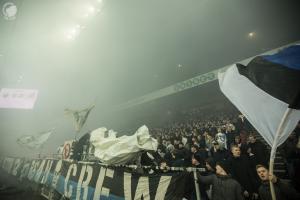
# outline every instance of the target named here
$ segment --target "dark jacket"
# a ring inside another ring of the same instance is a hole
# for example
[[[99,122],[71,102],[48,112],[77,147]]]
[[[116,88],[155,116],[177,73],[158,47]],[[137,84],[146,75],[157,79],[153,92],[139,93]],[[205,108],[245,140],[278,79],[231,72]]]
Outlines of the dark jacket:
[[[281,180],[277,179],[277,181],[278,182],[274,183],[274,188],[277,200],[299,200],[300,198],[300,193],[297,192],[297,191],[287,184],[282,182]],[[259,193],[261,200],[272,200],[270,189],[270,185],[269,181],[265,181],[267,182],[263,182],[259,188]]]
[[[211,155],[217,163],[219,161],[225,160],[227,159],[229,155],[227,151],[225,150],[217,149],[219,150],[214,151],[214,147],[213,146],[210,150]]]
[[[254,154],[256,163],[254,164],[262,164],[266,166],[267,166],[268,163],[269,153],[265,145],[259,141],[257,140],[253,143],[249,143],[249,145],[247,145],[251,148],[251,152]]]
[[[244,199],[242,193],[240,184],[235,180],[230,177],[232,176],[221,176],[213,174],[212,175],[204,176],[199,175],[198,179],[200,183],[212,185],[212,200],[242,200]]]
[[[259,186],[259,182],[257,176],[254,172],[255,171],[251,168],[251,164],[248,157],[246,156],[241,155],[241,156],[236,158],[232,156],[231,158],[230,156],[229,163],[231,168],[232,176],[235,179],[241,184],[242,188],[243,191],[247,191],[250,193],[257,192],[257,190]]]

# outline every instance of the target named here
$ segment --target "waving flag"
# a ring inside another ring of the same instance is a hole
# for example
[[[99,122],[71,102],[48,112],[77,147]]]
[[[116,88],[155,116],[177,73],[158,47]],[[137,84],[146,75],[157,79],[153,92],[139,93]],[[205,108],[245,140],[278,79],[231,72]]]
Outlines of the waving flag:
[[[77,111],[78,110],[75,110],[65,109],[65,115],[69,115],[73,116],[73,118],[75,122],[75,131],[80,132],[80,131],[85,123],[91,111],[95,106],[96,105],[93,105],[85,109]]]
[[[269,172],[273,175],[274,163],[277,147],[284,142],[299,122],[300,118],[300,45],[293,45],[278,52],[272,55],[256,56],[246,67],[240,64],[232,65],[223,73],[218,74],[220,89],[230,100],[246,117],[249,121],[257,130],[272,148],[271,150]],[[275,190],[272,182],[270,180],[270,187],[272,199],[276,200]]]
[[[273,55],[257,56],[246,66],[239,64],[232,65],[223,73],[219,73],[219,84],[222,91],[230,100],[246,117],[249,121],[263,137],[271,147],[276,141],[276,147],[283,143],[296,126],[300,118],[300,101],[299,97],[300,91],[300,45],[293,45]],[[282,124],[280,134],[275,142],[276,134],[280,124]]]
[[[94,154],[102,163],[109,164],[126,164],[131,161],[136,159],[140,155],[142,150],[151,151],[156,151],[158,146],[157,140],[151,137],[149,133],[149,129],[143,124],[133,135],[128,136],[124,135],[120,137],[116,137],[115,132],[111,130],[107,133],[110,135],[106,136],[107,130],[104,126],[91,132],[90,143],[94,146],[95,150]]]
[[[40,133],[33,135],[31,135],[23,136],[17,139],[17,143],[25,147],[32,149],[37,149],[41,147],[48,139],[52,133],[52,131],[48,131]]]

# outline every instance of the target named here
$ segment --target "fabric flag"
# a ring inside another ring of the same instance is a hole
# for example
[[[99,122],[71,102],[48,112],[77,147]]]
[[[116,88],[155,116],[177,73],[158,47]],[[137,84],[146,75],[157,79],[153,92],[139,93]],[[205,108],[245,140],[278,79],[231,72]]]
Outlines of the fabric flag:
[[[157,140],[150,136],[148,128],[144,124],[132,135],[129,136],[125,135],[118,137],[112,134],[107,137],[106,136],[107,129],[104,127],[99,128],[91,132],[90,143],[94,146],[95,150],[94,154],[102,163],[107,164],[116,164],[114,165],[123,164],[127,164],[137,158],[143,150],[150,151],[156,151],[158,144]]]
[[[52,131],[47,131],[45,132],[39,133],[34,135],[24,136],[21,137],[17,139],[17,143],[23,146],[27,147],[31,149],[37,149],[41,147],[48,139],[52,133]]]
[[[263,137],[269,145],[275,148],[284,142],[296,126],[300,118],[300,101],[299,97],[300,91],[300,45],[293,45],[278,52],[272,55],[257,56],[246,66],[239,64],[235,64],[230,67],[224,72],[218,74],[220,89],[225,95],[245,116],[249,121]],[[278,135],[276,141],[274,137]],[[275,133],[280,132],[279,134]]]
[[[95,106],[96,105],[93,105],[85,109],[79,111],[75,110],[65,109],[64,111],[66,116],[67,115],[72,115],[75,122],[75,131],[79,133],[85,123],[91,111]]]

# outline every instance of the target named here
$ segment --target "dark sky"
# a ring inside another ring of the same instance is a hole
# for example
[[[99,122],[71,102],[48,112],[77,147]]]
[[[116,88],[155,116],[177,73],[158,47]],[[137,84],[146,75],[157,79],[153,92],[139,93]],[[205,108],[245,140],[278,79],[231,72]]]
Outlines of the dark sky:
[[[1,143],[0,150],[2,154],[21,155],[35,154],[35,152],[23,149],[16,144],[15,140],[22,135],[35,133],[55,127],[55,132],[46,144],[44,152],[53,152],[64,140],[73,138],[74,134],[71,119],[64,117],[63,111],[66,107],[76,109],[84,108],[94,102],[96,106],[81,133],[104,126],[130,128],[132,121],[148,121],[128,110],[110,113],[111,108],[126,101],[190,78],[295,41],[300,40],[300,13],[297,1],[285,0],[253,0],[249,1],[235,0],[107,0],[100,1],[93,0],[0,0],[1,9],[8,2],[12,2],[18,7],[16,20],[6,20],[2,12],[0,18],[0,88],[14,88],[39,89],[39,94],[34,110],[0,109],[0,125]],[[168,97],[170,101],[170,108],[174,105],[187,104],[199,100],[199,104],[207,102],[214,96],[212,90],[217,90],[216,85],[212,84],[205,87],[196,89],[193,97],[191,92],[187,95]],[[139,111],[145,113],[149,112],[150,106],[140,104]],[[79,24],[81,28],[79,32],[73,38],[72,31]],[[157,112],[164,112],[157,103]],[[253,32],[253,37],[248,36]]]

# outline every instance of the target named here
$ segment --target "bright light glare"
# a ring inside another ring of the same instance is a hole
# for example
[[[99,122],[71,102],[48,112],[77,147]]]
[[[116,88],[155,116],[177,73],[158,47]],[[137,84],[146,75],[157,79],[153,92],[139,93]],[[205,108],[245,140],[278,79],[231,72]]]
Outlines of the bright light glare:
[[[95,14],[95,8],[92,6],[91,5],[88,9],[89,13],[93,14],[94,12]]]
[[[73,29],[69,32],[73,35],[75,35],[77,33],[77,29],[73,28],[75,29]]]
[[[250,32],[249,34],[248,32],[248,37],[251,38],[255,37],[255,32]]]
[[[75,27],[66,32],[65,35],[68,40],[74,40],[77,35],[79,34],[81,29],[82,29],[84,28],[80,25],[78,24],[76,25],[75,26]]]
[[[81,30],[85,29],[85,26],[78,24],[76,24],[73,28],[65,32],[65,38],[69,40],[74,40],[79,34]],[[85,18],[90,18],[92,16],[96,15],[96,14],[101,12],[101,9],[97,7],[100,7],[98,6],[96,7],[90,4],[91,5],[88,5],[84,6],[84,12],[82,16]],[[102,0],[98,0],[98,3],[102,3]]]
[[[74,40],[75,38],[75,36],[71,34],[66,34],[66,38],[69,40]]]

